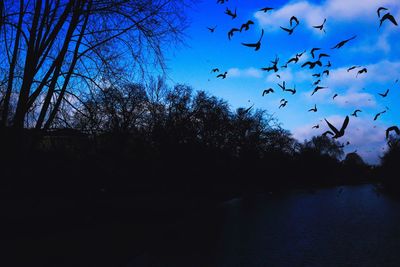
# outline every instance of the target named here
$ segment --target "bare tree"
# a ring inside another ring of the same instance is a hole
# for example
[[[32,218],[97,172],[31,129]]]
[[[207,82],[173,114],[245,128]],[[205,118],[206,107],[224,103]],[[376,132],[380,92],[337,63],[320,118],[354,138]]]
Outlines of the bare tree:
[[[29,114],[30,125],[38,129],[48,129],[57,117],[60,109],[66,102],[66,95],[70,92],[77,97],[82,93],[89,93],[92,88],[104,88],[132,73],[143,75],[153,69],[165,70],[164,49],[168,49],[168,45],[177,44],[182,41],[183,31],[187,24],[184,15],[184,10],[187,5],[186,0],[55,0],[19,1],[19,5],[15,5],[15,1],[1,0],[0,5],[0,69],[7,73],[7,85],[2,95],[1,125],[8,126],[10,116],[12,127],[23,128]],[[11,98],[15,98],[16,106],[14,111],[10,104]]]

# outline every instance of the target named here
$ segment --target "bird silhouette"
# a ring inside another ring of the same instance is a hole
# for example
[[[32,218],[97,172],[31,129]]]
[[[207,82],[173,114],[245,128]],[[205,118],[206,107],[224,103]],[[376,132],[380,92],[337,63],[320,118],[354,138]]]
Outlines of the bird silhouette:
[[[235,9],[234,13],[228,8],[226,8],[225,14],[226,14],[232,17],[232,19],[235,19],[237,17],[236,8]]]
[[[356,78],[357,76],[358,78],[358,75],[365,73],[367,73],[367,69],[365,68],[362,69],[357,72]]]
[[[290,28],[287,28],[280,26],[281,29],[287,32],[288,32],[289,35],[292,35],[294,31],[294,30],[297,26],[297,25],[293,27],[289,29]]]
[[[216,28],[218,27],[216,26],[212,27],[207,27],[208,30],[212,33],[214,33]]]
[[[336,139],[341,137],[344,136],[345,132],[346,127],[347,128],[349,121],[349,116],[346,116],[346,117],[339,131],[335,126],[333,126],[326,118],[325,121],[329,127],[333,132],[334,133],[333,138]]]
[[[280,79],[282,77],[278,74],[275,76]]]
[[[321,76],[323,76],[323,74],[326,74],[326,76],[329,76],[330,72],[329,70],[325,70],[323,71]]]
[[[337,44],[333,47],[330,49],[339,49],[345,45],[345,44],[354,39],[358,36],[356,35],[354,35],[354,36],[348,39],[342,41]]]
[[[311,128],[314,129],[319,129],[319,124],[315,125]]]
[[[220,74],[215,77],[220,78],[225,79],[227,75],[227,72],[222,73],[224,74]]]
[[[380,13],[382,10],[386,10],[384,11],[389,10],[387,8],[383,7],[379,7],[377,10],[378,17],[380,18]]]
[[[332,65],[330,61],[328,61],[328,63],[324,66],[330,68]]]
[[[312,84],[315,86],[317,86],[321,81],[321,79],[319,79]]]
[[[317,86],[316,89],[315,87],[311,95],[312,96],[313,95],[318,91],[322,89],[328,88],[326,87]]]
[[[362,111],[358,109],[354,111],[351,115],[351,116],[358,117],[357,112],[362,112]]]
[[[250,27],[250,25],[254,25],[254,22],[252,20],[248,20],[246,23],[242,24],[241,29],[240,27],[240,32],[244,29],[246,31],[248,31]]]
[[[272,10],[275,8],[265,7],[263,8],[262,8],[258,11],[263,11],[265,13],[268,11]]]
[[[388,20],[394,24],[396,26],[398,26],[397,22],[393,16],[389,13],[386,14],[382,17],[380,21],[380,26],[378,27],[381,27],[383,22],[386,20]]]
[[[388,95],[389,91],[389,89],[387,89],[385,93],[379,93],[377,94],[383,97],[386,97]]]
[[[386,139],[388,139],[391,131],[396,131],[394,132],[398,135],[400,135],[400,129],[396,126],[392,126],[386,129]]]
[[[299,61],[299,57],[296,56],[296,57],[289,59],[289,61],[285,64],[290,64],[292,62],[297,63]]]
[[[299,19],[298,21],[297,17],[293,16],[290,18],[290,24],[291,28],[293,25],[292,25],[294,21],[296,24],[296,26],[299,25]]]
[[[228,0],[217,0],[217,4],[225,4],[223,3],[228,2]]]
[[[279,107],[279,109],[285,107],[287,105],[288,101],[286,100],[285,100],[282,102],[281,103]]]
[[[260,70],[267,71],[268,71],[268,72],[272,70],[275,72],[278,72],[278,68],[277,65],[279,61],[279,59],[277,56],[274,61],[271,61],[271,62],[273,65],[269,67],[260,68],[262,69]]]
[[[264,33],[264,29],[262,29],[261,35],[259,40],[257,41],[259,42],[253,43],[242,43],[242,45],[249,47],[254,47],[256,52],[257,51],[259,50],[261,45],[261,41],[263,37]]]
[[[308,112],[317,112],[317,108],[315,103],[314,108],[309,109]]]
[[[293,96],[296,92],[296,87],[295,85],[293,89],[286,89],[283,91],[291,92]]]
[[[236,28],[232,28],[228,33],[228,38],[230,41],[233,36],[235,31],[236,32],[240,32],[240,29]]]
[[[302,52],[297,54],[296,55],[297,58],[301,58],[302,56],[306,51],[306,50]]]
[[[305,62],[301,67],[305,67],[305,66],[309,65],[309,69],[311,69],[315,68],[316,64],[317,65],[322,67],[322,65],[321,61],[318,60],[314,62],[309,61]]]
[[[323,57],[329,57],[331,56],[325,53],[321,53],[318,58],[319,60]]]
[[[215,68],[210,71],[213,73],[221,71],[217,68]]]
[[[312,48],[310,53],[312,56],[312,58],[315,58],[315,56],[314,52],[322,49],[320,48]]]
[[[337,93],[335,94],[334,95],[332,99],[334,100],[338,95]]]
[[[274,90],[271,88],[267,89],[265,89],[262,94],[263,97],[265,94],[274,93]]]
[[[386,113],[386,110],[383,111],[378,113],[377,113],[374,118],[374,122],[375,121],[383,114]]]
[[[317,74],[313,74],[312,76],[318,78],[322,77],[321,76],[321,74],[319,73],[315,73]]]
[[[278,85],[284,92],[286,89],[286,85],[284,80],[282,84],[282,85],[278,83]]]
[[[362,67],[360,66],[353,66],[349,68],[348,67],[347,72],[349,72],[354,69],[357,68]]]
[[[324,26],[326,22],[326,18],[325,18],[322,24],[317,26],[312,26],[312,27],[320,30],[326,32],[324,28]]]

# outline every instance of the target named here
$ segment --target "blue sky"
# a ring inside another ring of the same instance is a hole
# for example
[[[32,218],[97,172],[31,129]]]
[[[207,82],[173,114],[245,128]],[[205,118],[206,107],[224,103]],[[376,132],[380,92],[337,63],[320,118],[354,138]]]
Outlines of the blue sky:
[[[350,117],[350,123],[345,136],[338,141],[351,143],[346,148],[347,153],[356,150],[369,162],[376,163],[385,147],[385,130],[388,126],[400,124],[400,82],[395,82],[400,76],[400,28],[387,21],[379,29],[379,19],[376,12],[378,7],[383,6],[400,22],[400,0],[348,0],[302,1],[230,0],[224,4],[204,0],[196,3],[187,11],[191,24],[187,30],[186,44],[167,54],[170,82],[190,84],[195,90],[204,90],[228,101],[233,108],[254,104],[256,108],[265,109],[278,118],[284,128],[290,130],[294,137],[301,141],[322,133],[327,127],[323,119],[326,118],[339,128],[346,115],[350,115],[356,109],[362,110],[358,118]],[[319,85],[329,87],[311,96],[314,80],[312,74],[319,73],[328,68],[324,67],[311,70],[299,67],[307,60],[312,60],[309,52],[314,47],[323,48],[315,54],[326,53],[331,57],[322,59],[324,66],[329,60],[331,64],[329,77],[324,76]],[[280,60],[278,66],[284,65],[290,58],[305,50],[307,51],[297,64],[289,64],[288,69],[280,69],[278,73],[260,71],[261,67],[269,66],[271,60],[278,56]],[[254,21],[249,30],[235,34],[230,42],[227,37],[227,32],[234,27],[239,27],[250,19]],[[293,14],[300,20],[300,24],[290,36],[278,26],[289,27],[289,19]],[[240,44],[256,42],[260,37],[262,28],[265,32],[259,52]],[[283,91],[276,85],[285,81],[288,88],[295,86],[297,90],[295,96]],[[358,37],[338,50],[329,49],[339,42],[355,35]],[[228,71],[227,79],[218,79],[211,72],[211,68],[218,68],[223,72]],[[354,65],[363,66],[369,71],[356,77],[358,69],[348,72],[346,69]],[[237,8],[237,18],[233,19],[224,13],[226,8],[233,10]],[[325,33],[311,27],[322,23],[326,17]],[[390,108],[377,121],[373,121],[374,114]],[[285,108],[278,109],[279,101],[283,98],[289,101]],[[262,97],[263,90],[272,87],[276,92]],[[271,7],[275,9],[266,13],[256,11],[264,7]],[[315,113],[307,112],[315,103],[319,111]],[[388,96],[383,98],[377,94],[390,89]],[[210,33],[206,27],[217,27],[214,33]],[[311,129],[316,124],[320,125],[320,129]],[[331,99],[336,92],[338,97]]]

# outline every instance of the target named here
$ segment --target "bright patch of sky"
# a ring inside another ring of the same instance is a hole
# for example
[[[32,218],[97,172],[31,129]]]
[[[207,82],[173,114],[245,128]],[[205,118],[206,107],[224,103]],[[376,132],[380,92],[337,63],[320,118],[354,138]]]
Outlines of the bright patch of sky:
[[[400,0],[330,0],[274,1],[256,0],[252,1],[230,0],[224,4],[218,4],[213,0],[208,0],[197,3],[187,12],[192,24],[187,30],[186,45],[169,54],[169,76],[173,82],[190,84],[196,90],[204,90],[228,101],[233,108],[246,107],[254,104],[256,108],[265,109],[278,118],[284,128],[288,129],[300,141],[322,133],[327,127],[323,119],[326,118],[339,127],[346,115],[350,115],[356,109],[362,110],[357,118],[351,116],[348,131],[339,141],[351,143],[346,148],[347,153],[356,150],[369,162],[376,164],[385,147],[384,129],[392,125],[400,125],[400,81],[395,83],[400,76],[400,28],[386,20],[380,28],[377,10],[381,5],[389,9],[381,14],[389,12],[400,22]],[[277,73],[262,71],[261,67],[269,67],[276,56],[280,59],[278,66],[283,66],[293,55],[306,51],[297,64],[290,63],[287,68],[280,68]],[[314,61],[309,51],[315,47],[322,48],[314,54],[325,53],[331,55],[321,59],[323,66],[313,69],[301,68],[302,64],[309,60]],[[291,36],[279,27],[289,27],[289,20],[294,14],[301,22]],[[229,41],[227,32],[234,27],[238,28],[249,20],[255,21],[248,31],[236,32]],[[243,46],[241,43],[254,43],[260,38],[261,28],[265,31],[260,50]],[[293,95],[280,89],[277,84],[285,81],[287,89],[296,87],[297,93]],[[227,79],[216,79],[217,73],[211,73],[212,68],[218,68],[222,72],[228,71]],[[313,83],[321,79],[320,85],[328,88],[320,90],[312,96]],[[336,44],[353,36],[358,36],[339,49],[331,49]],[[237,10],[237,18],[233,19],[224,13],[226,9]],[[330,70],[329,76],[325,75],[321,78],[315,78],[311,74],[322,73],[326,68]],[[325,32],[311,27],[322,23],[326,17]],[[279,109],[279,101],[283,98],[289,101],[285,108]],[[262,96],[263,89],[273,88],[275,93]],[[375,114],[384,110],[388,110],[377,120],[373,120]],[[264,7],[275,8],[265,13],[257,10]],[[319,112],[307,112],[315,103]],[[383,93],[390,88],[387,98],[377,94]],[[362,68],[366,68],[368,73],[356,74]],[[216,27],[215,32],[211,33],[206,27]],[[361,66],[348,72],[350,66]],[[320,125],[320,129],[311,129],[316,124]],[[330,60],[332,67],[326,67]],[[333,101],[334,94],[339,94]]]

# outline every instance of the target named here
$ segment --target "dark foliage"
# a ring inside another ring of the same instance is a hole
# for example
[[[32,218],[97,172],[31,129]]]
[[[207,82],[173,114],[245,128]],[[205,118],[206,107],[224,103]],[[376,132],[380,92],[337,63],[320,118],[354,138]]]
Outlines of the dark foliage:
[[[106,227],[104,234],[110,235],[106,240],[110,241],[113,234],[125,242],[136,238],[149,222],[175,220],[187,211],[210,207],[220,200],[243,194],[260,193],[296,187],[322,186],[366,181],[370,168],[348,155],[343,164],[340,160],[344,153],[338,142],[322,135],[300,144],[266,112],[249,107],[230,110],[228,103],[202,91],[194,93],[189,86],[179,84],[170,90],[159,81],[148,87],[138,84],[130,84],[115,88],[111,87],[89,97],[82,103],[83,110],[72,115],[67,123],[73,128],[54,128],[50,131],[1,129],[1,193],[5,200],[1,220],[17,231],[8,231],[4,238],[12,245],[25,251],[32,249],[32,255],[25,256],[26,263],[32,263],[42,254],[37,250],[59,251],[44,240],[47,236],[60,235],[64,231],[80,231],[94,226],[113,225],[113,229],[121,227],[121,232],[113,233]],[[36,250],[28,247],[26,238],[41,243]],[[123,257],[125,251],[110,251],[112,260]],[[60,245],[64,250],[82,250],[67,242]],[[98,247],[91,241],[92,251],[113,250],[108,246]],[[107,261],[101,261],[95,266],[109,266]],[[135,224],[134,230],[121,225]],[[78,254],[80,259],[91,257]],[[23,231],[15,225],[22,225]],[[386,164],[391,162],[388,157]]]

